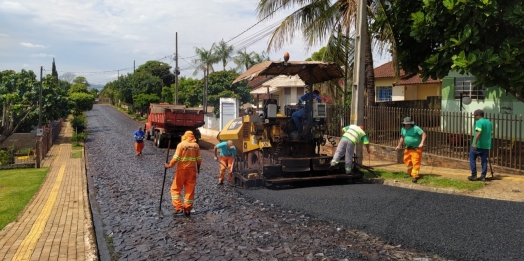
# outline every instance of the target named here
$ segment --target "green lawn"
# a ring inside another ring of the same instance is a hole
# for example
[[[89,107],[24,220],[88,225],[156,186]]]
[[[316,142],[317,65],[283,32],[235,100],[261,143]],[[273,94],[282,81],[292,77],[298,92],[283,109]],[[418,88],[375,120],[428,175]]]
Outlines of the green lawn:
[[[82,158],[82,151],[74,151],[73,153],[72,151],[71,158]]]
[[[73,143],[72,146],[72,150],[79,150],[83,149],[83,146],[80,144]]]
[[[418,180],[418,184],[420,184],[432,187],[447,188],[451,188],[459,190],[467,190],[471,191],[479,189],[485,186],[485,182],[473,182],[466,180],[462,180],[446,178],[435,176],[424,175]],[[385,170],[379,169],[375,169],[375,173],[382,179],[392,179],[397,180],[401,182],[411,183],[411,178],[403,178],[408,174],[405,172],[393,172]],[[377,177],[367,171],[364,177],[369,178],[375,178]]]
[[[26,169],[18,169],[0,170],[0,230],[4,228],[9,223],[15,220],[19,214],[24,208],[39,188],[48,172],[48,168],[30,168]]]

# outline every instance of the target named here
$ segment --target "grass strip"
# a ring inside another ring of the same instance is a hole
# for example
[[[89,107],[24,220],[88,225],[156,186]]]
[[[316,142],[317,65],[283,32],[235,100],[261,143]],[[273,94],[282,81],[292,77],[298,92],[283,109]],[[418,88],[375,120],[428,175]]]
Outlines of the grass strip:
[[[29,202],[36,192],[38,191],[48,172],[49,168],[28,168],[26,169],[16,169],[0,170],[0,230],[4,228],[8,223],[15,221],[19,214]]]
[[[71,158],[82,158],[82,151],[74,151],[73,153],[72,151]]]
[[[472,191],[480,189],[485,186],[485,182],[473,182],[466,180],[461,180],[441,177],[429,175],[421,175],[421,177],[417,183],[423,185],[432,187],[445,188],[450,188],[458,190],[465,190]],[[393,180],[397,180],[400,182],[411,183],[411,177],[405,178],[407,172],[389,171],[381,169],[375,169],[375,173],[379,178]],[[365,178],[377,178],[376,176],[366,171],[365,174]]]

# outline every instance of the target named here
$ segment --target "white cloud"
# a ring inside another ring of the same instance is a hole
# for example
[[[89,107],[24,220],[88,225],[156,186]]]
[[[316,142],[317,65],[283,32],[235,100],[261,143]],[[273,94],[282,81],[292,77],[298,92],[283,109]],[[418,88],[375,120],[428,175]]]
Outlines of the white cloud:
[[[29,43],[25,42],[22,42],[19,44],[25,47],[32,48],[43,48],[46,47],[42,45]]]
[[[9,35],[7,34],[0,34],[0,37],[9,37]]]
[[[0,12],[3,12],[13,14],[28,14],[31,12],[27,7],[22,4],[18,2],[8,1],[2,1],[4,2],[0,2]]]
[[[178,45],[179,57],[183,57],[190,62],[193,58],[187,58],[195,55],[194,47],[210,48],[212,44],[223,39],[227,41],[258,22],[255,10],[258,0],[208,0],[203,3],[192,0],[159,0],[155,1],[125,0],[86,1],[80,0],[55,0],[51,3],[39,0],[25,0],[20,2],[0,0],[0,16],[9,26],[2,29],[2,34],[9,35],[13,43],[0,52],[1,69],[16,69],[21,62],[36,64],[33,60],[23,60],[29,57],[60,57],[56,62],[59,73],[70,71],[80,75],[84,72],[109,71],[133,66],[135,60],[137,67],[149,60],[162,58],[175,52],[175,32],[178,32]],[[271,59],[278,60],[286,50],[291,54],[292,60],[304,60],[321,46],[312,47],[310,51],[306,52],[301,38],[297,32],[293,44],[288,44],[281,50],[270,53]],[[261,23],[230,42],[235,47],[243,47],[242,43],[249,42],[266,27],[283,18],[286,14],[277,14],[275,18]],[[267,37],[246,47],[248,52],[254,51],[259,53],[267,48]],[[89,82],[97,82],[116,77],[112,73],[100,74],[85,75]],[[188,69],[181,74],[191,77],[194,70],[184,60],[179,60],[179,67]],[[46,52],[54,55],[40,53],[29,55],[24,48],[45,48]],[[5,68],[8,58],[12,66]],[[237,67],[231,61],[227,67]],[[8,57],[3,53],[16,54]],[[168,58],[164,62],[171,63]],[[45,45],[32,43],[45,43]]]
[[[52,54],[38,53],[40,54],[32,54],[29,56],[34,57],[54,57],[54,55]]]

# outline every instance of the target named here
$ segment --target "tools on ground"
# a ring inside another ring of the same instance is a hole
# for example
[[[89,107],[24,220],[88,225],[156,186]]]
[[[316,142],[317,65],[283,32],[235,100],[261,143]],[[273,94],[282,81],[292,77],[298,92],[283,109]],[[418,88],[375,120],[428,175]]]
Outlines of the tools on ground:
[[[161,208],[163,196],[163,193],[165,182],[167,170],[167,168],[165,168],[162,185],[162,189],[161,192],[159,205],[158,212],[158,216],[161,217]],[[169,164],[169,153],[171,142],[171,140],[169,140],[166,154],[166,163]]]

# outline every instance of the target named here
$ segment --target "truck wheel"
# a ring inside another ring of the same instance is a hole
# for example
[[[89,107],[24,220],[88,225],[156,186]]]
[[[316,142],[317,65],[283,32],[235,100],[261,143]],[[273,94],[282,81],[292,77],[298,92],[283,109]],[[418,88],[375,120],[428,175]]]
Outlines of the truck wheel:
[[[160,136],[158,132],[156,132],[155,135],[155,140],[154,142],[156,147],[161,148],[160,141]]]

